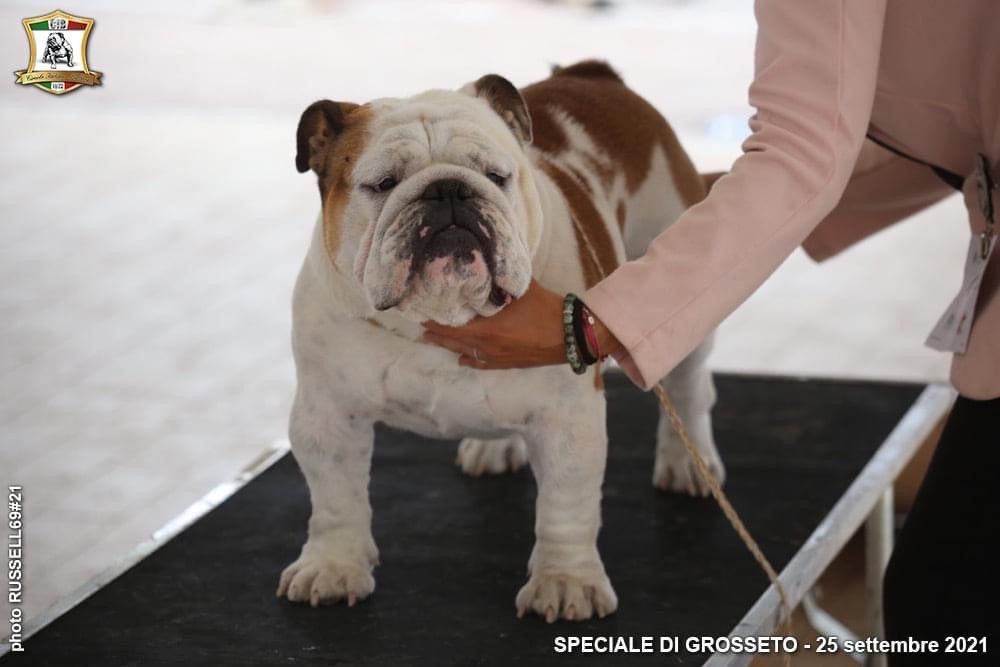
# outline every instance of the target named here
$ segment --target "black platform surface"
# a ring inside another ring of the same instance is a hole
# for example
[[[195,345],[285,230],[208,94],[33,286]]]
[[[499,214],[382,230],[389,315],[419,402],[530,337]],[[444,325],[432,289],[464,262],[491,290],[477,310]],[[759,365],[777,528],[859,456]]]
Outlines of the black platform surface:
[[[375,595],[351,609],[343,605],[315,609],[274,598],[278,574],[300,551],[310,506],[304,480],[292,457],[288,455],[187,530],[26,641],[24,653],[4,656],[3,664],[60,665],[441,665],[702,664],[704,654],[558,655],[553,652],[554,637],[570,635],[725,636],[767,587],[767,580],[713,501],[657,492],[650,484],[658,404],[654,396],[637,390],[619,375],[608,377],[610,457],[605,485],[600,550],[619,599],[619,611],[605,620],[547,625],[538,617],[515,619],[514,596],[525,580],[526,561],[531,550],[535,488],[529,472],[477,480],[463,476],[453,464],[456,444],[378,428],[371,487],[375,537],[382,553]],[[918,395],[919,386],[721,376],[715,418],[717,440],[728,469],[727,493],[772,562],[780,569],[820,522]]]

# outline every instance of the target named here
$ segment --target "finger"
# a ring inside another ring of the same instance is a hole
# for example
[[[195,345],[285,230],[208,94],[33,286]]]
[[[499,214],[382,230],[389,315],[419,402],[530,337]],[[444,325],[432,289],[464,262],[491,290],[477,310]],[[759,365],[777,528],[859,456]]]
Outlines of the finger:
[[[421,324],[426,331],[442,335],[446,335],[455,329],[452,327],[440,324],[432,320],[427,320]]]
[[[464,331],[460,329],[451,329],[443,334],[427,331],[422,336],[422,340],[441,346],[458,345],[469,350],[476,349],[480,350],[482,356],[484,351],[491,353],[486,356],[494,356],[498,354],[508,354],[523,351],[524,345],[511,344],[492,335],[487,331],[477,333]]]
[[[459,355],[459,364],[465,366],[481,369],[488,367],[488,362],[480,351],[471,347],[462,345],[453,341],[442,341],[441,346]]]
[[[428,343],[444,347],[452,347],[461,344],[461,343],[453,338],[425,332],[421,337],[421,341]]]
[[[445,325],[432,321],[427,321],[423,323],[425,330],[440,335],[451,336],[475,329],[475,326],[479,318],[471,320],[462,326],[451,326]]]
[[[451,346],[456,345],[471,349],[478,339],[462,335],[450,334],[441,334],[429,332],[425,332],[421,337],[423,341],[453,349]]]
[[[459,365],[465,367],[473,368],[479,370],[492,370],[496,368],[486,360],[481,359],[477,361],[474,357],[463,354],[459,358]]]
[[[482,360],[503,356],[507,356],[512,352],[516,352],[516,349],[510,349],[492,342],[485,341],[480,338],[456,338],[442,337],[435,334],[424,333],[422,339],[426,342],[439,346],[461,355]]]

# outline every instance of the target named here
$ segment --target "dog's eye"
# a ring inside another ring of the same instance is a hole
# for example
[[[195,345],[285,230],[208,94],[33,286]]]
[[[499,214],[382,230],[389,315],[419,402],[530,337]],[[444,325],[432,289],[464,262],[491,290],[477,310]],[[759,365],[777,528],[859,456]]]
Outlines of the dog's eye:
[[[494,171],[487,172],[487,178],[502,189],[505,185],[508,177],[501,175]]]
[[[397,185],[398,181],[393,177],[389,176],[384,178],[371,188],[376,192],[383,193],[389,191]]]

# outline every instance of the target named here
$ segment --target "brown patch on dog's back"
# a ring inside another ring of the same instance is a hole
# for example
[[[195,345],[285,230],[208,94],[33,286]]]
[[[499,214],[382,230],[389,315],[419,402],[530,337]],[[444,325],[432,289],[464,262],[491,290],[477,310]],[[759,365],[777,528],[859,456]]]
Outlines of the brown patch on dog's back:
[[[345,115],[345,128],[329,150],[320,188],[323,198],[323,212],[324,244],[330,258],[334,259],[339,248],[342,228],[342,215],[353,189],[353,168],[368,142],[369,136],[368,130],[373,113],[369,106],[358,106]]]
[[[586,288],[591,287],[616,268],[618,263],[610,233],[603,218],[595,207],[592,199],[581,185],[572,175],[548,160],[542,160],[539,165],[562,193],[569,207],[583,270]]]
[[[542,106],[533,106],[529,104],[529,113],[532,122],[533,134],[532,145],[542,151],[552,154],[558,154],[567,149],[569,145],[568,138],[563,129],[556,120],[550,110]]]
[[[655,108],[627,87],[611,67],[598,61],[585,61],[558,70],[549,78],[526,87],[521,92],[528,106],[535,130],[535,145],[541,150],[556,156],[569,148],[565,133],[555,120],[554,113],[563,112],[582,126],[594,142],[609,158],[614,168],[624,174],[627,189],[631,194],[643,183],[651,167],[654,147],[660,146],[664,150],[676,186],[685,205],[689,207],[705,197],[705,185],[668,124]]]

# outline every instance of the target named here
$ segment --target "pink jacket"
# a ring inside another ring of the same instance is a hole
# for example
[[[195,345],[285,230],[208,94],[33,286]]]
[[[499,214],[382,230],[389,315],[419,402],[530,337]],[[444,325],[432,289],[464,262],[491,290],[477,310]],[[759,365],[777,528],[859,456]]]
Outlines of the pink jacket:
[[[934,0],[758,0],[755,9],[759,26],[750,101],[757,111],[750,123],[752,131],[730,173],[716,182],[707,198],[690,209],[651,244],[645,256],[623,265],[583,295],[585,302],[626,347],[618,360],[634,383],[648,389],[693,350],[705,336],[750,295],[800,245],[820,260],[954,192],[927,167],[896,155],[865,139],[867,134],[908,155],[964,176],[973,174],[977,153],[985,154],[1000,176],[1000,0],[965,0],[957,3]],[[964,396],[981,399],[1000,396],[1000,264],[996,245],[985,275],[966,353],[954,356],[951,381]],[[974,233],[985,229],[971,175],[963,190]],[[943,278],[958,283],[963,266]],[[994,202],[1000,217],[1000,192],[994,192]]]

